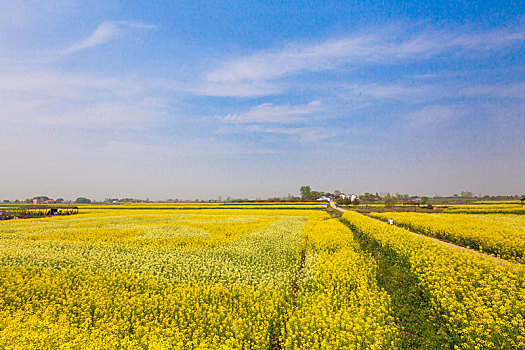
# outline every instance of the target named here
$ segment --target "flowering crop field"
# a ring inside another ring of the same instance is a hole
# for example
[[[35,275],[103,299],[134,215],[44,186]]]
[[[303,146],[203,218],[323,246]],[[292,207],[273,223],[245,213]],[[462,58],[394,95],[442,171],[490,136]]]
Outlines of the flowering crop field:
[[[178,210],[159,206],[155,208],[103,208],[83,207],[78,215],[7,221],[0,222],[0,349],[388,349],[412,348],[414,341],[402,322],[391,293],[378,278],[384,266],[362,247],[360,237],[379,242],[384,255],[397,257],[393,264],[408,264],[410,274],[418,277],[412,289],[429,300],[434,330],[446,334],[445,343],[436,348],[524,348],[525,299],[523,270],[449,249],[356,213],[344,213],[346,225],[323,211],[300,209],[205,208]],[[491,220],[508,221],[506,215]]]
[[[233,209],[186,210],[88,209],[78,215],[48,218],[4,221],[0,223],[0,349],[310,349],[314,347],[360,349],[383,349],[396,347],[398,336],[388,296],[375,282],[375,261],[360,252],[349,229],[323,212],[307,210],[271,210]]]
[[[506,214],[525,215],[525,207],[521,204],[516,201],[503,202],[487,203],[483,203],[472,205],[448,205],[444,211],[444,213],[453,213],[460,214],[458,213],[469,214]]]
[[[522,265],[499,262],[427,239],[423,236],[413,234],[403,228],[387,225],[379,221],[354,212],[345,212],[343,217],[351,228],[361,234],[368,240],[374,241],[385,251],[397,258],[398,263],[408,265],[411,273],[418,277],[421,292],[427,294],[431,302],[435,322],[446,328],[452,345],[461,349],[525,349],[525,284],[524,269]]]
[[[99,209],[318,209],[322,208],[323,202],[226,202],[222,203],[216,202],[176,202],[174,203],[136,203],[114,204],[85,204],[80,206],[84,208]]]
[[[484,252],[515,262],[525,263],[525,217],[521,215],[482,215],[448,214],[406,213],[371,213],[371,216],[386,221],[392,217],[396,225],[401,226],[419,233],[447,241]]]

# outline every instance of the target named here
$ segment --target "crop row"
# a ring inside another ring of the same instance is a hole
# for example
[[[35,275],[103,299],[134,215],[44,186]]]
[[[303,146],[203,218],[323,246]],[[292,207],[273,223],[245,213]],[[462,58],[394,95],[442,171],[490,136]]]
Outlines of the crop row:
[[[428,295],[433,306],[435,322],[445,326],[449,334],[452,344],[463,349],[525,349],[525,281],[523,268],[509,264],[502,264],[475,254],[450,247],[409,232],[401,228],[387,225],[381,222],[354,212],[348,212],[342,215],[350,226],[368,239],[376,242],[386,251],[390,252],[399,259],[399,263],[408,264],[411,272],[418,278],[422,291]]]
[[[308,222],[303,233],[303,243],[300,256],[304,256],[304,267],[302,271],[302,278],[294,308],[290,309],[283,339],[283,349],[396,349],[399,343],[399,334],[391,308],[390,299],[387,293],[377,285],[376,276],[377,265],[373,259],[362,252],[354,241],[352,232],[337,220],[324,217],[313,217]]]
[[[483,204],[469,205],[451,205],[446,207],[443,213],[470,214],[504,214],[525,215],[525,207],[517,203],[509,202],[504,202],[502,203]]]
[[[371,213],[370,216],[386,221],[391,216],[397,225],[433,237],[488,253],[515,262],[525,262],[525,218],[518,216],[475,216],[456,214],[433,214],[411,213]]]

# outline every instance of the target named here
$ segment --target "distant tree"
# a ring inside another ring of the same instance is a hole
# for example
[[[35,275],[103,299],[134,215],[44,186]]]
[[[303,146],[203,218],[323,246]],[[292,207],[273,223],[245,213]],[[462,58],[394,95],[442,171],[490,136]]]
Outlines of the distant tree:
[[[343,199],[340,197],[338,198],[337,198],[335,202],[337,206],[341,206],[345,204]]]
[[[410,197],[408,194],[404,194],[396,193],[395,198],[396,196],[396,199],[400,202],[407,201],[411,198]]]
[[[310,199],[309,198],[311,192],[311,190],[310,186],[302,186],[300,189],[301,197],[304,200]]]
[[[422,205],[426,205],[429,204],[430,198],[425,196],[421,197],[421,203]]]
[[[460,193],[461,197],[466,198],[473,198],[473,193],[470,191],[463,191]]]
[[[91,200],[87,198],[83,197],[80,197],[76,199],[75,202],[76,203],[82,204],[86,204],[91,203]]]
[[[397,204],[397,199],[395,196],[391,196],[390,193],[386,193],[388,194],[384,197],[384,201],[385,207],[389,208]]]
[[[324,194],[318,191],[311,191],[308,195],[306,199],[312,201],[316,200],[317,199],[323,195]]]
[[[339,197],[341,195],[341,191],[339,190],[334,190],[334,194],[333,192],[334,197]]]
[[[50,198],[46,196],[37,196],[35,197],[34,197],[30,200],[28,201],[33,202],[35,199],[37,202],[38,203],[42,203],[48,200],[50,200]],[[27,200],[26,201],[27,203]]]
[[[64,201],[64,199],[62,198],[57,198],[55,202],[58,203],[63,203]]]

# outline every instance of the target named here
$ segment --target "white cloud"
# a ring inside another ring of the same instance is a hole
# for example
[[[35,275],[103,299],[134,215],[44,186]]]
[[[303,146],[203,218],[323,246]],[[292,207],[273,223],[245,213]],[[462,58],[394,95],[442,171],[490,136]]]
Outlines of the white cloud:
[[[477,52],[488,51],[523,42],[525,38],[525,28],[519,26],[481,32],[469,31],[467,27],[454,30],[428,30],[414,34],[410,34],[399,30],[382,30],[369,34],[360,34],[340,39],[313,44],[294,45],[278,50],[263,51],[247,56],[233,58],[225,61],[218,67],[209,71],[205,76],[204,85],[212,88],[202,89],[212,95],[218,92],[221,96],[227,94],[231,87],[270,84],[259,90],[251,93],[263,95],[273,91],[270,85],[282,78],[307,72],[335,71],[351,67],[358,67],[368,64],[391,64],[411,60],[426,59],[440,54],[449,53],[453,55],[473,55]],[[236,95],[234,87],[232,95]]]
[[[397,84],[385,83],[343,85],[349,91],[344,98],[351,100],[359,99],[376,101],[399,101],[411,104],[426,103],[431,102],[444,97],[451,97],[455,95],[457,89],[442,86],[438,84],[430,85],[421,85],[413,81],[404,81]]]
[[[220,118],[225,125],[221,127],[217,130],[217,134],[269,134],[287,136],[297,139],[301,142],[313,142],[331,138],[340,135],[343,131],[339,129],[329,128],[317,125],[321,119],[326,118],[327,107],[317,100],[313,100],[307,104],[294,106],[286,105],[276,105],[269,103],[263,104],[253,107],[247,112],[238,114],[230,114]]]
[[[80,75],[66,74],[50,71],[28,70],[18,69],[8,73],[0,73],[0,122],[30,126],[47,125],[66,126],[78,128],[86,127],[109,128],[139,128],[152,123],[164,116],[169,108],[167,101],[150,91],[150,87],[140,81],[130,79],[102,78],[84,74]]]
[[[313,101],[304,106],[274,105],[270,103],[261,104],[252,108],[247,112],[239,114],[229,114],[222,118],[222,122],[231,123],[292,123],[305,121],[309,115],[319,112],[322,104],[318,101]]]
[[[501,98],[508,98],[525,99],[525,83],[515,83],[517,84],[495,85],[489,85],[475,86],[463,89],[460,92],[461,95],[472,97],[473,96],[487,96]]]
[[[106,43],[118,37],[122,34],[122,27],[128,27],[142,29],[150,29],[156,26],[139,23],[134,23],[123,21],[107,21],[100,24],[92,34],[86,39],[65,49],[60,51],[59,54],[70,54],[102,44]]]
[[[252,134],[269,134],[287,136],[297,139],[301,142],[315,142],[330,139],[339,136],[348,130],[344,131],[340,129],[312,126],[284,127],[278,127],[256,124],[258,125],[246,125],[242,126],[236,125],[230,125],[224,126],[218,129],[217,134],[239,134],[243,135]]]
[[[364,36],[324,42],[320,44],[290,47],[278,52],[261,52],[248,57],[237,58],[225,63],[219,68],[208,73],[206,77],[207,81],[213,83],[224,82],[270,80],[278,78],[284,75],[295,73],[302,70],[313,71],[320,71],[336,67],[340,60],[345,61],[351,57],[369,57],[376,51],[379,44],[379,37],[372,35],[364,35]]]
[[[475,35],[463,34],[451,40],[450,41],[450,46],[456,46],[480,50],[494,50],[511,44],[515,42],[523,42],[525,39],[525,32],[523,28],[518,27],[514,28],[500,28]]]
[[[371,101],[375,103],[379,102],[398,101],[409,104],[432,104],[441,99],[449,99],[482,97],[499,99],[504,98],[525,100],[525,84],[521,83],[486,85],[466,84],[463,82],[436,82],[433,84],[420,84],[418,77],[411,77],[416,79],[401,81],[395,84],[389,83],[357,84],[342,84],[341,86],[346,92],[340,96],[346,100],[353,101]]]
[[[430,105],[424,107],[418,111],[407,114],[406,116],[408,120],[415,124],[424,125],[439,123],[464,115],[466,111],[462,107],[454,105]]]
[[[248,82],[239,81],[241,82],[206,82],[197,84],[197,86],[188,86],[182,89],[198,95],[225,97],[244,97],[265,96],[277,94],[281,93],[285,90],[284,87],[277,83],[269,83],[264,81]]]
[[[288,128],[284,128],[268,127],[266,128],[262,128],[259,132],[288,135],[294,136],[298,137],[301,142],[315,142],[330,139],[338,136],[343,132],[339,129],[319,127],[308,127]]]

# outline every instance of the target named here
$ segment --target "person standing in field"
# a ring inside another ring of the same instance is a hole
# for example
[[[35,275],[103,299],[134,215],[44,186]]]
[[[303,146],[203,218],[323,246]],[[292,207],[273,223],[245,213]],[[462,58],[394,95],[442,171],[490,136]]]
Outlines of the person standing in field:
[[[389,226],[390,225],[393,225],[394,224],[393,219],[391,216],[388,221]]]

